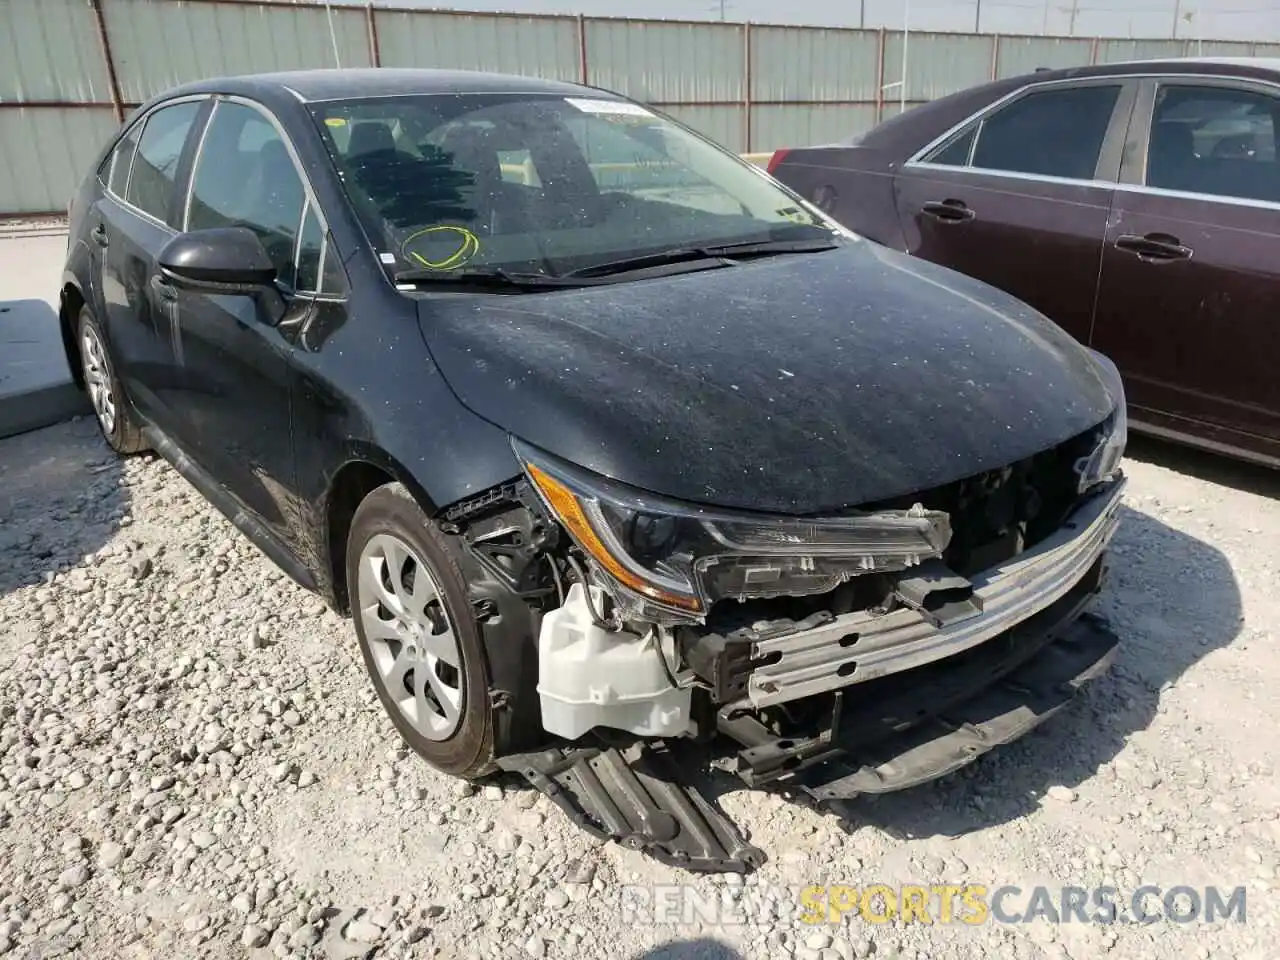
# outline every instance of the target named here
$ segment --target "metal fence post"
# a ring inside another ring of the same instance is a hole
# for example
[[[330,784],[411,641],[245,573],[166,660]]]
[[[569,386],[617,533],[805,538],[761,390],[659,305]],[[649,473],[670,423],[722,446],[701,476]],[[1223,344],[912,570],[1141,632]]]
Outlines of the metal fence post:
[[[104,58],[112,101],[112,105],[116,116],[117,122],[122,124],[124,120],[123,102],[113,58],[102,4],[103,0],[89,0],[95,17],[101,50]]]
[[[999,65],[999,60],[1001,41],[1001,36],[997,33],[992,36],[992,50],[990,76],[991,81],[998,79]]]
[[[577,19],[580,71],[580,81],[583,85],[587,85],[589,76],[586,19],[583,14],[578,14]]]
[[[876,103],[876,124],[880,123],[883,119],[884,107],[884,93],[886,61],[886,28],[882,25],[879,29],[877,55],[877,80]]]
[[[743,107],[743,119],[744,141],[743,152],[750,153],[752,149],[752,86],[753,82],[751,22],[747,21],[743,26],[744,40],[744,74]]]
[[[381,61],[380,48],[375,10],[372,0],[368,0],[365,10],[370,59],[372,67],[381,67]]]

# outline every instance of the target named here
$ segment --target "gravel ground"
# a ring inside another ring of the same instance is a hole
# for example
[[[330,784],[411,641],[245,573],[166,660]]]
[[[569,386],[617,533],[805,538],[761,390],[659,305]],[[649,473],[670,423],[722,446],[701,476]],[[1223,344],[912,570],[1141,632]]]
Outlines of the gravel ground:
[[[1114,673],[1039,731],[937,784],[842,808],[843,818],[779,795],[730,786],[721,801],[772,859],[751,879],[692,877],[583,835],[536,793],[513,780],[472,787],[436,774],[401,748],[364,675],[350,626],[286,579],[164,463],[146,456],[118,462],[85,419],[0,443],[0,954],[21,957],[437,956],[442,957],[873,957],[1268,958],[1280,954],[1273,889],[1280,864],[1280,788],[1276,776],[1280,675],[1280,476],[1159,448],[1127,465],[1132,482],[1112,580],[1100,607],[1126,642]],[[623,885],[685,882],[728,903],[764,884],[875,883],[1069,884],[1247,886],[1248,923],[1170,925],[898,925],[813,929],[780,914],[743,925],[656,927],[622,920]]]

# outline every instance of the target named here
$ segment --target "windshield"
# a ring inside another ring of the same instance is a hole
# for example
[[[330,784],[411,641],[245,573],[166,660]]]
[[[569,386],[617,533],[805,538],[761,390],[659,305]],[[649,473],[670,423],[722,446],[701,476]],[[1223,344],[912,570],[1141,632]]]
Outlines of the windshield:
[[[831,239],[834,229],[756,170],[677,124],[625,100],[553,97],[543,94],[449,94],[327,102],[312,109],[348,194],[389,272],[506,270],[557,276],[601,264],[667,251],[755,241]]]

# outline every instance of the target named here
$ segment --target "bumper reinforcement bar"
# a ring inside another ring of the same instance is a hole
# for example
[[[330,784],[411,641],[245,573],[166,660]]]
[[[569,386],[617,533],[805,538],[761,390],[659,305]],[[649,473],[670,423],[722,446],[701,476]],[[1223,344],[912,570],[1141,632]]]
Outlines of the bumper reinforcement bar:
[[[1081,505],[1061,529],[1028,551],[972,578],[971,615],[938,627],[926,612],[907,606],[882,616],[862,611],[845,614],[819,626],[758,641],[752,649],[752,660],[764,661],[750,673],[746,699],[749,706],[759,708],[859,684],[947,658],[986,641],[1052,604],[1084,577],[1102,555],[1118,524],[1124,480],[1111,481],[1106,488]]]
[[[817,800],[826,801],[906,789],[951,773],[998,746],[1016,740],[1066,706],[1085,683],[1106,671],[1115,656],[1119,641],[1102,620],[1087,614],[1071,624],[1026,663],[980,693],[923,723],[868,746],[863,752],[853,748],[842,759],[813,768],[802,778],[803,789]]]

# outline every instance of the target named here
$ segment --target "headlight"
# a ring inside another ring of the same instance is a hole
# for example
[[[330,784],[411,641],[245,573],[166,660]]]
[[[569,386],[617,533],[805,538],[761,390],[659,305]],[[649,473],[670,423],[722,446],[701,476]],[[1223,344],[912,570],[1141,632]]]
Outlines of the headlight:
[[[1075,466],[1079,477],[1079,491],[1083,492],[1101,482],[1111,479],[1119,473],[1119,467],[1127,445],[1127,408],[1123,383],[1118,369],[1112,361],[1101,353],[1090,351],[1093,358],[1115,403],[1114,410],[1102,426],[1098,442],[1091,454],[1080,459]]]
[[[900,570],[941,554],[951,537],[948,515],[919,506],[829,519],[807,519],[713,510],[656,497],[569,465],[517,441],[514,447],[541,499],[615,588],[624,616],[665,620],[700,620],[717,600],[812,594],[829,591],[851,577],[869,573]]]

